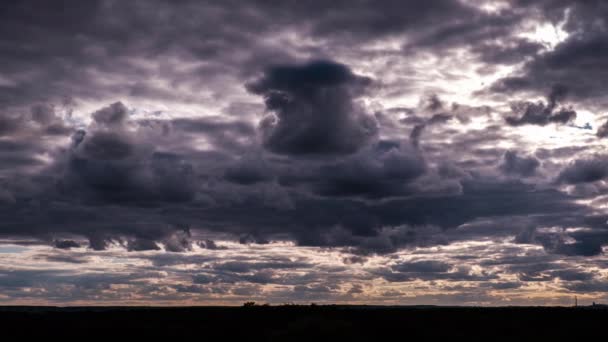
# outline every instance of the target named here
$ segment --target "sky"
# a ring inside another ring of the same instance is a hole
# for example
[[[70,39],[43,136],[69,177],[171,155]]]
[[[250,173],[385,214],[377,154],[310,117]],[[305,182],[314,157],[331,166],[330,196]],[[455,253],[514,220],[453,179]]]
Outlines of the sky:
[[[0,2],[0,305],[240,305],[246,301],[275,304],[290,303],[485,305],[569,305],[608,301],[608,155],[605,151],[608,134],[608,3],[604,1],[527,0],[237,1],[7,0]]]

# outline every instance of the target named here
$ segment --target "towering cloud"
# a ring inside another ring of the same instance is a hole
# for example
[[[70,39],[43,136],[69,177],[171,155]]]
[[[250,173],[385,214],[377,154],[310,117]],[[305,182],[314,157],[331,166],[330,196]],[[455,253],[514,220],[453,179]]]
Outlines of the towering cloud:
[[[262,77],[248,85],[248,91],[263,96],[267,109],[274,114],[263,119],[260,125],[264,139],[264,146],[275,153],[294,155],[325,155],[354,153],[376,136],[378,128],[374,118],[355,100],[362,95],[371,82],[370,78],[354,74],[347,66],[329,61],[316,61],[302,65],[273,66],[266,70]]]

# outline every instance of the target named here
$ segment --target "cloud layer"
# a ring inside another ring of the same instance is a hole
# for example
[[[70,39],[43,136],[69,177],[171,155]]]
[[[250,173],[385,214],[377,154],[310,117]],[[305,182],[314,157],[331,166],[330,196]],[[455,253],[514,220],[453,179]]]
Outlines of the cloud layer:
[[[440,1],[426,4],[418,1],[346,2],[166,2],[68,1],[22,1],[0,5],[0,257],[0,300],[9,303],[120,303],[129,295],[133,303],[237,303],[248,298],[273,302],[287,301],[508,304],[511,297],[518,303],[562,303],[573,294],[590,299],[605,292],[608,178],[605,139],[607,128],[603,42],[607,39],[606,6],[601,0],[572,4],[560,1]],[[129,269],[121,272],[111,260]]]

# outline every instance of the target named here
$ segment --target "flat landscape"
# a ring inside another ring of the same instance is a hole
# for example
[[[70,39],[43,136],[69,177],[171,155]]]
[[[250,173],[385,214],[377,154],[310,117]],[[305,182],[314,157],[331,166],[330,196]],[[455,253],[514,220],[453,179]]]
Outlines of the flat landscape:
[[[331,306],[180,307],[0,307],[0,323],[3,337],[59,337],[74,338],[145,337],[166,338],[193,337],[200,340],[215,340],[229,338],[260,340],[308,340],[312,338],[347,338],[351,340],[386,340],[419,338],[462,337],[501,339],[541,337],[545,339],[571,337],[576,339],[603,336],[608,318],[608,309],[600,307],[446,307],[422,306],[407,307],[363,306]]]

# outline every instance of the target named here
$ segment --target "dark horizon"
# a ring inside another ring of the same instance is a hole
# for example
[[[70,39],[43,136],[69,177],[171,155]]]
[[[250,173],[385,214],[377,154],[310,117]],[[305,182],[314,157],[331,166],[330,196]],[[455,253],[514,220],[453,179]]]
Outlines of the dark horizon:
[[[208,307],[186,308],[173,307],[157,308],[94,308],[88,307],[76,309],[0,310],[0,321],[6,324],[3,328],[3,337],[71,337],[94,332],[98,338],[110,338],[115,336],[145,338],[203,336],[207,338],[231,338],[275,341],[280,338],[287,338],[291,341],[308,340],[312,338],[348,338],[353,341],[376,339],[386,340],[400,336],[411,338],[421,337],[428,338],[448,337],[505,339],[510,338],[583,338],[598,337],[605,326],[608,309],[523,307],[487,308],[463,307],[384,307],[380,308],[319,306],[284,306],[280,307]]]

